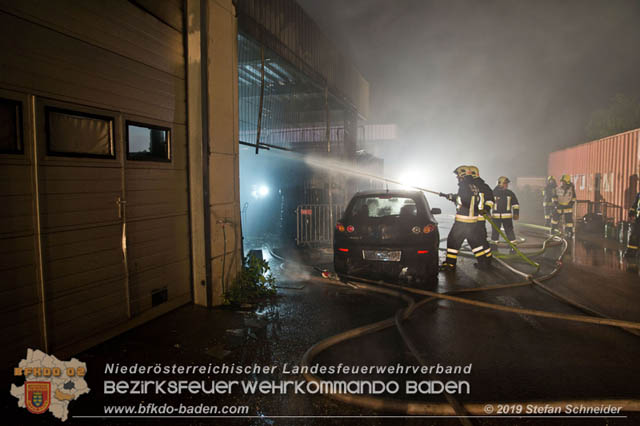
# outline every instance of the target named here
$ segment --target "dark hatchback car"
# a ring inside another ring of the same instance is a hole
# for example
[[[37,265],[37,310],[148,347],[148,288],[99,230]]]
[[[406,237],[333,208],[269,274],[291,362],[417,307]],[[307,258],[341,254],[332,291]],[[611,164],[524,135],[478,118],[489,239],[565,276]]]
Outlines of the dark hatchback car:
[[[439,229],[433,214],[440,214],[440,209],[430,209],[426,198],[421,191],[389,191],[380,190],[357,192],[349,203],[342,218],[337,222],[334,234],[334,269],[339,276],[349,275],[369,278],[429,282],[437,277],[438,267]]]

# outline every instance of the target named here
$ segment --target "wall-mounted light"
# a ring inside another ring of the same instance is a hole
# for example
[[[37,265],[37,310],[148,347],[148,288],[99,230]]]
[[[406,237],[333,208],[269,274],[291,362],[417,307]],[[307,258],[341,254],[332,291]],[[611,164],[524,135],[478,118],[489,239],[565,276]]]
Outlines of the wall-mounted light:
[[[268,186],[264,185],[253,185],[251,194],[253,198],[259,199],[260,198],[264,198],[268,196],[270,192],[270,190]]]

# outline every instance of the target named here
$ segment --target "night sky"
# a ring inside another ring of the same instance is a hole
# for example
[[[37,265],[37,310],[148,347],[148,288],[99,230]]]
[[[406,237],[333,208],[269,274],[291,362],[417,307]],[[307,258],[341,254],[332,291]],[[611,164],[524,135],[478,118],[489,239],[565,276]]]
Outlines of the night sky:
[[[452,179],[451,170],[458,164],[476,164],[489,184],[500,175],[519,176],[545,176],[548,152],[585,141],[585,127],[593,111],[607,106],[617,93],[640,96],[640,2],[636,0],[570,0],[566,1],[528,0],[445,0],[433,1],[411,0],[297,0],[341,51],[351,56],[354,63],[371,85],[371,111],[369,122],[398,124],[400,135],[399,141],[382,149],[388,175],[395,175],[408,168],[419,168],[427,175],[425,184]]]

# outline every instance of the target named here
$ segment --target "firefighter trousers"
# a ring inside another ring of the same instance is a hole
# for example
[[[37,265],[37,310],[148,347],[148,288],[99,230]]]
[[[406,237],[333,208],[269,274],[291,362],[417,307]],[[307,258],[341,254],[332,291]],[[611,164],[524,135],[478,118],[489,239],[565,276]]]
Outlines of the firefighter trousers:
[[[456,265],[460,249],[465,239],[468,241],[474,255],[479,262],[483,262],[487,259],[483,254],[483,242],[480,238],[477,224],[476,222],[470,223],[458,221],[455,221],[448,235],[447,242],[447,252],[445,262],[450,265]]]
[[[509,241],[514,242],[516,238],[514,230],[513,220],[510,218],[493,218],[494,223],[499,229],[504,227],[504,231]],[[492,240],[497,242],[500,238],[500,236],[497,229],[493,228],[492,231]]]
[[[631,223],[630,228],[630,233],[626,252],[624,256],[631,257],[635,257],[638,252],[640,241],[640,221],[636,221]]]
[[[560,219],[563,218],[564,220],[564,227],[565,231],[573,232],[574,223],[573,222],[573,206],[561,205],[559,204],[552,217],[551,223],[552,231],[559,228]]]
[[[477,222],[476,228],[478,235],[479,240],[482,241],[482,249],[483,247],[482,253],[489,261],[492,257],[491,246],[487,239],[486,222],[483,218]]]
[[[552,202],[543,202],[544,212],[545,226],[550,226],[554,212],[554,208]]]

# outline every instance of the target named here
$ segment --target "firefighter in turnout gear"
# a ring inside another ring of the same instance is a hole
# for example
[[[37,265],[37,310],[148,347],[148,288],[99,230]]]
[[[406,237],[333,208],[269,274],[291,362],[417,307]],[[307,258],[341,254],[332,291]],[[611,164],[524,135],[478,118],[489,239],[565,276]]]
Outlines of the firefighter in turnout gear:
[[[487,239],[486,222],[483,214],[489,214],[494,205],[494,195],[491,189],[479,175],[479,169],[474,166],[467,166],[467,173],[471,175],[474,179],[473,182],[480,190],[477,206],[477,217],[478,221],[476,227],[479,237],[483,243],[482,255],[486,257],[487,261],[478,263],[477,266],[481,267],[491,264],[492,256],[491,246]]]
[[[440,270],[445,271],[454,271],[456,267],[458,254],[463,242],[466,239],[469,243],[475,256],[482,265],[486,265],[486,257],[482,254],[483,250],[483,243],[478,234],[477,229],[477,207],[480,191],[474,182],[474,178],[468,173],[468,166],[459,166],[454,171],[458,179],[458,190],[457,194],[440,194],[456,204],[456,212],[455,221],[449,233],[447,240],[447,249],[446,260],[441,265]]]
[[[629,211],[629,216],[631,224],[631,229],[629,238],[627,248],[625,252],[625,258],[635,260],[637,256],[639,244],[640,244],[640,191],[636,196],[634,201]]]
[[[503,227],[506,235],[511,242],[515,244],[516,240],[514,229],[513,220],[519,220],[519,203],[516,196],[508,187],[510,181],[506,176],[501,176],[498,180],[497,186],[493,189],[494,199],[494,207],[492,213],[492,217],[495,225],[499,228]],[[497,243],[499,239],[499,235],[498,230],[494,228],[492,232],[492,242]]]
[[[556,192],[557,184],[554,176],[547,176],[547,183],[543,191],[543,204],[544,212],[545,226],[549,227],[552,223],[552,219],[555,209],[554,204],[557,203],[557,199]]]
[[[556,196],[557,198],[555,214],[552,220],[552,231],[557,231],[560,219],[562,216],[564,219],[564,227],[565,235],[570,238],[573,236],[573,219],[574,205],[576,201],[576,195],[575,188],[568,174],[563,174],[561,178],[561,184],[556,189]]]

